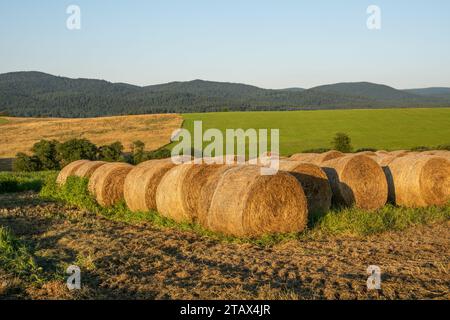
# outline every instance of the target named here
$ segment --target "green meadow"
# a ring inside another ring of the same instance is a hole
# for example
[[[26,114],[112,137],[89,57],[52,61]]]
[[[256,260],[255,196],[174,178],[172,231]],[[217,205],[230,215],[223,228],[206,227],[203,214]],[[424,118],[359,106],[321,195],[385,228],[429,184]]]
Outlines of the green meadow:
[[[183,127],[187,129],[192,133],[194,121],[199,120],[203,121],[203,131],[212,128],[217,128],[223,132],[227,129],[250,129],[280,129],[280,151],[283,156],[315,148],[330,148],[333,136],[338,132],[344,132],[351,137],[354,149],[365,148],[371,148],[391,150],[408,149],[420,146],[435,147],[439,145],[450,143],[450,108],[428,108],[426,109],[387,109],[365,110],[330,110],[308,111],[256,112],[232,112],[183,114],[184,120]]]

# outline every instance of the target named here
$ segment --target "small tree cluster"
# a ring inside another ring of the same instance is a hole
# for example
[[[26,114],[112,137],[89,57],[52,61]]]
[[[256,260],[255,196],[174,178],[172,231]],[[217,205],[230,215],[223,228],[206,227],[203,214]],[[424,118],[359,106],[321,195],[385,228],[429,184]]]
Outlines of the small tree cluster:
[[[13,166],[13,171],[27,171],[25,172],[48,170],[58,170],[71,162],[82,159],[90,160],[115,161],[123,161],[123,145],[119,142],[115,142],[111,144],[98,147],[87,139],[72,139],[63,143],[53,140],[42,140],[34,144],[31,150],[33,154],[31,156],[23,153],[18,153],[14,161]]]

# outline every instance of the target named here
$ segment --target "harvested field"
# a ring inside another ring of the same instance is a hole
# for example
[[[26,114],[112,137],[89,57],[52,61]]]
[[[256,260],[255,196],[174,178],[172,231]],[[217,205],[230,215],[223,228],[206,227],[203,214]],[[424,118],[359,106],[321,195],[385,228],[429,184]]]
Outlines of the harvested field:
[[[140,115],[74,119],[48,118],[25,118],[1,117],[7,121],[0,124],[0,129],[2,133],[2,139],[0,142],[0,158],[13,157],[19,152],[23,152],[28,153],[33,145],[35,143],[42,139],[50,140],[55,139],[62,142],[75,138],[85,138],[91,141],[97,145],[103,145],[112,143],[118,140],[124,145],[124,151],[129,152],[133,141],[140,140],[145,143],[147,150],[155,150],[169,143],[172,132],[181,126],[182,119],[179,115],[173,114],[166,114],[162,115]]]
[[[239,244],[222,242],[189,232],[172,229],[160,229],[148,224],[131,225],[120,222],[114,222],[88,212],[40,200],[34,193],[0,195],[0,225],[10,228],[16,236],[32,245],[32,253],[44,273],[44,282],[40,284],[19,278],[8,269],[0,267],[0,298],[33,299],[439,299],[450,300],[448,268],[450,257],[450,222],[446,222],[425,226],[417,226],[401,232],[389,232],[361,238],[338,236],[289,241],[265,247],[247,243]],[[62,281],[64,265],[78,264],[82,272],[82,287],[80,291],[69,292]],[[381,291],[368,291],[366,287],[367,266],[377,264],[382,270]]]

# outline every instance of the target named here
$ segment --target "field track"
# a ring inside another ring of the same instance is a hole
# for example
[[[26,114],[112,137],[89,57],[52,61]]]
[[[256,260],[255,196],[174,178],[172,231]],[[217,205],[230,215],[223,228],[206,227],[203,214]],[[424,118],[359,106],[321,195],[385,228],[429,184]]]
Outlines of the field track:
[[[77,264],[82,268],[82,290],[75,293],[69,293],[61,280],[52,280],[41,285],[35,286],[14,277],[0,268],[0,298],[50,298],[201,299],[411,299],[448,299],[450,249],[449,222],[427,226],[418,226],[402,232],[392,232],[365,238],[332,237],[284,242],[270,247],[260,247],[250,244],[234,244],[216,241],[190,232],[184,232],[172,229],[160,229],[147,224],[133,225],[111,221],[84,211],[40,200],[36,193],[0,194],[0,224],[9,227],[17,237],[29,244],[38,263],[49,276],[56,270],[62,270],[62,265]],[[366,268],[373,263],[381,267],[382,273],[382,290],[378,292],[366,290]]]

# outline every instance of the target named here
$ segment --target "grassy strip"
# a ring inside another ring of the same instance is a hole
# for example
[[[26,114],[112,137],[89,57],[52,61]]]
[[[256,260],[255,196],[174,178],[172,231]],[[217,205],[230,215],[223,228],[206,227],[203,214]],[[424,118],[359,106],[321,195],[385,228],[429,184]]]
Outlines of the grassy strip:
[[[0,267],[16,276],[32,281],[40,283],[44,281],[43,272],[41,268],[37,266],[32,254],[29,251],[27,246],[20,240],[13,235],[9,229],[0,226]]]
[[[56,171],[43,171],[41,172],[0,172],[0,193],[17,192],[30,191],[39,191],[42,187],[48,176],[56,176]]]
[[[450,206],[440,208],[434,207],[418,209],[401,208],[390,205],[373,212],[352,208],[347,209],[333,210],[320,217],[314,217],[310,219],[308,229],[302,233],[268,235],[253,239],[232,237],[212,232],[196,224],[178,223],[170,219],[163,217],[155,211],[132,213],[123,202],[111,208],[100,207],[86,189],[89,180],[71,176],[64,187],[57,187],[54,177],[50,176],[41,192],[41,197],[70,204],[104,216],[111,220],[130,223],[149,222],[158,227],[171,228],[187,231],[194,231],[198,234],[219,240],[236,243],[251,243],[264,246],[278,243],[282,241],[304,238],[320,237],[334,235],[344,235],[360,237],[376,234],[388,231],[399,231],[415,225],[437,223],[450,219]]]

